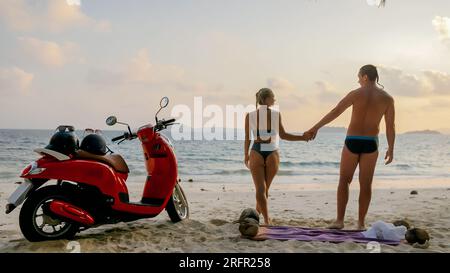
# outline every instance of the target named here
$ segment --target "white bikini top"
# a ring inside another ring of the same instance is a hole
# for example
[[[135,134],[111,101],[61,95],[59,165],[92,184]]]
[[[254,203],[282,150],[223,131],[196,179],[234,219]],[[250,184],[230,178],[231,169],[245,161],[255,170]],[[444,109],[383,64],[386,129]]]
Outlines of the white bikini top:
[[[267,108],[264,106],[259,106],[258,109],[249,113],[249,129],[252,133],[252,137],[253,141],[257,139],[264,142],[261,143],[261,150],[267,151],[271,151],[279,149],[279,122],[280,118],[279,111],[269,107]],[[268,128],[268,120],[266,111],[269,111],[270,123],[270,128]],[[267,143],[264,141],[268,141]]]

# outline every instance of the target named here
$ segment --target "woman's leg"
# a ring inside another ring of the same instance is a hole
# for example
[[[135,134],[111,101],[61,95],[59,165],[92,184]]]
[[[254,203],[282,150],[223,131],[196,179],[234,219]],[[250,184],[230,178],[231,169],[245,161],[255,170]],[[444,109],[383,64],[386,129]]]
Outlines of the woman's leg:
[[[256,207],[258,212],[262,213],[266,224],[268,224],[267,218],[269,219],[268,213],[267,202],[266,192],[265,179],[264,160],[262,156],[257,152],[251,149],[250,154],[249,165],[253,180],[255,185],[256,195]]]
[[[359,161],[359,155],[351,153],[345,145],[344,145],[341,156],[340,167],[340,174],[339,183],[337,191],[337,216],[336,221],[328,228],[338,229],[342,229],[344,226],[344,221],[346,206],[348,201],[349,193],[349,186],[353,178],[354,173]]]
[[[360,187],[359,204],[359,208],[358,229],[362,230],[365,229],[365,217],[368,211],[371,199],[372,189],[372,182],[376,164],[378,156],[378,151],[371,153],[361,154],[359,162],[359,177]]]
[[[269,189],[272,182],[274,178],[278,171],[279,165],[279,155],[278,151],[274,151],[266,158],[265,167],[265,176],[266,194],[267,200],[269,196]],[[271,223],[271,219],[269,219],[270,225]]]

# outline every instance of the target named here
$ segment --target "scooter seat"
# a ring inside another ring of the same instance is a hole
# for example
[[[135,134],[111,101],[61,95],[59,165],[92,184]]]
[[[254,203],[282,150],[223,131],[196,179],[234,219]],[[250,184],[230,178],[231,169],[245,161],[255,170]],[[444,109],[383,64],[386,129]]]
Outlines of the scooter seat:
[[[110,166],[115,170],[118,172],[125,173],[129,173],[129,169],[125,161],[122,157],[122,156],[118,154],[100,155],[93,154],[83,150],[79,149],[76,153],[76,158],[81,159],[93,160],[105,163]]]

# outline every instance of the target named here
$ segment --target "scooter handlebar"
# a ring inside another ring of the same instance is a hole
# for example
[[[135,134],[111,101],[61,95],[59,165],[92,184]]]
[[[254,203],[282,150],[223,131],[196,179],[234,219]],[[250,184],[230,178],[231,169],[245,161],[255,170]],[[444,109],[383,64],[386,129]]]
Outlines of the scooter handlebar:
[[[168,120],[163,120],[159,121],[157,125],[154,127],[160,130],[164,128],[165,128],[166,125],[170,125],[170,123],[172,123],[176,121],[177,120],[173,118]],[[136,135],[134,132],[131,136],[133,136],[130,138],[130,134],[127,132],[126,131],[123,135],[112,138],[111,141],[114,142],[122,139],[131,139],[136,137]]]
[[[126,131],[123,135],[112,138],[113,143],[114,142],[124,138],[127,138],[129,134],[130,133],[126,133]]]
[[[174,122],[176,119],[172,118],[174,119],[172,119],[167,120],[160,122],[165,125],[166,124]]]

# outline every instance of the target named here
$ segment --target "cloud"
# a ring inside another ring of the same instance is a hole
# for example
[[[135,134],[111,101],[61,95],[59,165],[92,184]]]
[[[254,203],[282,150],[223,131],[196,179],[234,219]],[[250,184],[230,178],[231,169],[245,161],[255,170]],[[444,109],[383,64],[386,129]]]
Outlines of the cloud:
[[[21,0],[6,0],[4,1],[0,1],[0,18],[11,28],[15,30],[26,30],[30,29],[34,27],[34,19],[31,14],[32,12],[30,8],[26,5],[25,1]]]
[[[76,44],[67,42],[62,44],[59,44],[55,42],[41,40],[31,37],[18,37],[19,43],[22,49],[27,56],[37,61],[42,64],[53,67],[58,67],[63,65],[69,62],[82,62],[84,59],[77,57],[78,46]]]
[[[204,105],[211,104],[216,104],[227,105],[225,104],[234,105],[240,104],[245,105],[250,104],[254,105],[245,94],[246,93],[218,92],[208,92],[210,93],[205,93],[202,95]]]
[[[108,87],[121,85],[125,83],[124,75],[123,71],[115,70],[108,68],[91,68],[88,72],[86,80],[89,84],[91,84],[99,86],[108,86]]]
[[[128,82],[141,83],[157,83],[177,81],[183,77],[184,73],[183,69],[177,66],[173,65],[156,65],[151,63],[149,53],[147,49],[140,49],[134,57],[129,61],[125,71],[125,78]]]
[[[279,97],[278,102],[279,103],[280,111],[288,111],[297,110],[305,107],[306,106],[310,105],[310,102],[306,97],[295,94],[289,94],[284,96]]]
[[[435,95],[450,95],[450,74],[443,72],[431,70],[423,70],[419,75],[405,73],[405,72],[398,68],[392,68],[381,66],[379,66],[380,82],[386,87],[387,91],[393,94],[409,97],[415,97]]]
[[[60,32],[66,29],[83,27],[92,29],[101,32],[109,32],[111,29],[110,22],[103,20],[97,20],[90,17],[82,12],[80,5],[72,4],[62,0],[49,0],[41,2],[37,5],[24,0],[2,0],[0,3],[0,17],[11,29],[19,31],[32,31],[37,29],[41,29],[52,32]]]
[[[317,98],[322,102],[332,103],[336,103],[341,99],[341,95],[336,92],[336,88],[331,84],[327,82],[323,81],[316,81],[315,84],[317,88],[319,91],[317,94]]]
[[[27,91],[30,87],[32,82],[35,75],[26,72],[16,67],[10,68],[0,68],[0,93],[5,94]]]
[[[205,87],[201,84],[193,83],[185,80],[184,76],[185,72],[181,67],[175,65],[155,64],[151,62],[148,50],[144,48],[139,50],[132,58],[123,62],[114,68],[96,68],[90,69],[87,79],[89,83],[99,85],[127,85],[131,84],[150,85],[169,85],[177,89],[185,90],[191,87],[199,88],[203,90]]]
[[[275,91],[278,90],[291,90],[295,88],[295,86],[288,80],[284,78],[280,77],[271,77],[267,79],[267,86]]]
[[[432,21],[432,23],[436,31],[438,32],[440,40],[444,42],[450,42],[450,18],[446,17],[436,16],[435,17]]]
[[[331,92],[335,90],[335,87],[331,84],[327,82],[323,81],[316,81],[315,84],[316,86],[320,91]]]
[[[424,71],[423,72],[425,78],[428,83],[428,85],[431,89],[430,91],[436,94],[441,94],[450,95],[450,74],[445,73],[443,72],[428,70]]]
[[[296,110],[309,104],[311,102],[301,94],[296,89],[295,85],[287,79],[282,77],[271,77],[267,79],[267,87],[273,89],[276,97],[277,102],[275,103],[279,104],[280,110],[289,111]]]
[[[382,66],[378,66],[379,73],[380,77],[380,83],[384,85],[389,93],[405,96],[413,97],[420,96],[426,94],[427,90],[429,89],[424,81],[423,76],[422,78],[416,75],[406,73],[400,69],[396,68]]]

